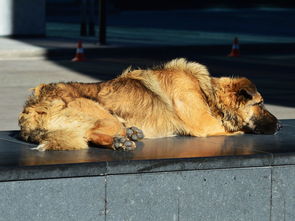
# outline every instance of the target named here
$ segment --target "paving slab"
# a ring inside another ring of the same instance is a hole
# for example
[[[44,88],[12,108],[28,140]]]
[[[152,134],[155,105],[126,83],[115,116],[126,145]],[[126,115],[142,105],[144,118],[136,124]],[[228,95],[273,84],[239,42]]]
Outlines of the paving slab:
[[[195,220],[230,221],[236,221],[237,219],[241,221],[253,220],[270,221],[270,206],[269,202],[271,197],[270,188],[271,168],[244,168],[242,169],[226,169],[212,170],[190,171],[184,171],[165,173],[141,174],[131,174],[107,176],[107,220],[180,220],[194,221]]]
[[[23,220],[38,221],[42,220],[47,221],[60,220],[69,221],[78,220],[104,220],[105,197],[104,184],[105,182],[103,177],[88,177],[87,179],[83,178],[54,179],[50,180],[36,180],[29,182],[24,181],[8,182],[4,182],[0,183],[1,198],[0,213],[1,211],[0,221],[8,221]]]
[[[295,176],[295,165],[291,166],[281,166],[274,168],[272,176],[272,208],[271,213],[272,217],[271,221],[278,221],[282,220],[286,221],[290,221],[294,220],[295,214],[294,208],[295,206],[295,196],[294,181],[293,177]]]

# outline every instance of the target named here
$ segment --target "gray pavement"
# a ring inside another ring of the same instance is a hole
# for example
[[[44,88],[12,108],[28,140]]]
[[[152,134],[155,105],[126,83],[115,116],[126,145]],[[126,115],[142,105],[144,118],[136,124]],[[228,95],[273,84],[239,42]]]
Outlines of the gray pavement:
[[[57,81],[94,81],[94,79],[90,77],[84,76],[76,72],[55,64],[53,62],[42,60],[11,60],[9,61],[0,61],[1,72],[0,77],[0,130],[11,130],[18,129],[17,121],[18,115],[21,111],[26,98],[30,93],[30,88],[34,87],[40,83],[47,83]]]

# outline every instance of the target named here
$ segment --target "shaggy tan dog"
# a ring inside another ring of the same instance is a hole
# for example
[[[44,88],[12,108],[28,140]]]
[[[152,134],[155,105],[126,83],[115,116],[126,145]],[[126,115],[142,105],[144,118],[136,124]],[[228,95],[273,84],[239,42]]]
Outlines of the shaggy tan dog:
[[[254,84],[245,78],[230,78],[226,77],[216,78],[210,76],[205,66],[195,62],[189,62],[181,58],[170,61],[161,67],[145,70],[135,70],[127,69],[123,74],[116,78],[105,82],[97,83],[62,83],[42,84],[36,87],[26,103],[24,109],[19,118],[19,124],[21,128],[21,136],[24,140],[39,143],[38,150],[75,150],[88,148],[88,141],[98,145],[103,145],[116,149],[130,150],[135,148],[135,143],[131,140],[137,140],[143,138],[142,129],[147,138],[164,137],[178,135],[186,135],[202,137],[220,135],[232,135],[247,132],[265,134],[274,134],[279,128],[277,119],[264,108],[262,96],[258,93]]]

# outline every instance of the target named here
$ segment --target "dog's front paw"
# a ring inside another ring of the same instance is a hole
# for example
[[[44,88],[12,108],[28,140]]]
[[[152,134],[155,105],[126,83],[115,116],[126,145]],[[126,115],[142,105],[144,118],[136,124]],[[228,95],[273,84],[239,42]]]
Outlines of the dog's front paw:
[[[113,138],[113,142],[112,146],[114,150],[118,150],[129,151],[133,150],[137,147],[136,146],[135,142],[132,141],[127,138],[127,137],[118,136]]]
[[[133,126],[134,127],[127,128],[126,133],[127,137],[131,140],[135,141],[143,139],[144,137],[143,131],[139,129],[138,128]]]

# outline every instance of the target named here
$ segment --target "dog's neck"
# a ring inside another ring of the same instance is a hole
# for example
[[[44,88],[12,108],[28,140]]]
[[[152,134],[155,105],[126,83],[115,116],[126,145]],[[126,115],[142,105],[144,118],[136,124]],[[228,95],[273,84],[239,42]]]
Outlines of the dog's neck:
[[[232,98],[228,97],[230,93],[229,92],[232,82],[235,79],[227,78],[215,78],[213,77],[211,81],[212,85],[212,96],[211,100],[207,100],[210,107],[212,114],[221,121],[226,131],[233,132],[241,130],[242,126],[242,120],[236,111],[231,108],[229,104],[225,103],[226,98],[227,99],[232,100]],[[209,96],[207,95],[207,97],[211,97]]]

